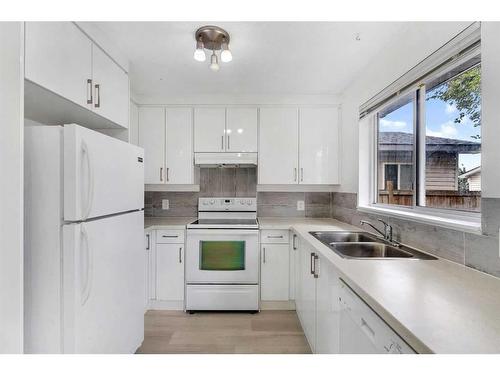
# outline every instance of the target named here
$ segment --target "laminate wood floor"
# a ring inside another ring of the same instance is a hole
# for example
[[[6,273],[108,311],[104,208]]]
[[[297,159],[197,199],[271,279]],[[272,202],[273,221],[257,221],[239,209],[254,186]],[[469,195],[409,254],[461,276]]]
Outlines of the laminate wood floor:
[[[311,352],[295,311],[264,311],[255,314],[245,313],[225,313],[199,312],[191,315],[180,311],[148,311],[145,316],[145,340],[137,352],[142,354],[153,353],[174,354],[191,353],[207,354],[224,353],[255,353],[264,354],[268,353],[277,354],[283,353],[303,354]]]

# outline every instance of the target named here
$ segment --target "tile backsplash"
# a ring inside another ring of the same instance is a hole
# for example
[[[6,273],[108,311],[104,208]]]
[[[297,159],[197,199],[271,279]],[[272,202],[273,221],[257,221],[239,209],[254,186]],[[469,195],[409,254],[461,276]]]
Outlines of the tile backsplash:
[[[500,263],[498,229],[499,217],[498,211],[483,208],[487,206],[500,208],[500,199],[487,198],[488,204],[481,203],[484,211],[482,215],[483,234],[481,235],[424,224],[413,221],[363,213],[357,210],[357,193],[332,193],[332,217],[359,227],[361,219],[373,221],[375,225],[378,218],[382,219],[393,226],[394,234],[396,240],[423,250],[441,257],[476,269],[500,277]],[[372,231],[371,228],[362,226],[363,230]]]

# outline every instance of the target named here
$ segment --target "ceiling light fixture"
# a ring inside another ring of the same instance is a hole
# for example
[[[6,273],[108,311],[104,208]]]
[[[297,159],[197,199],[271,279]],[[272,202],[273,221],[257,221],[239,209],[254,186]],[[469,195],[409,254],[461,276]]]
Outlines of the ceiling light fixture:
[[[220,58],[221,62],[230,62],[232,59],[232,54],[229,48],[229,44],[230,38],[228,32],[221,28],[216,26],[203,26],[197,30],[195,34],[196,48],[194,55],[195,60],[203,62],[206,58],[204,48],[212,51],[210,59],[210,68],[212,71],[216,71],[220,70],[219,59],[215,51],[221,51]]]

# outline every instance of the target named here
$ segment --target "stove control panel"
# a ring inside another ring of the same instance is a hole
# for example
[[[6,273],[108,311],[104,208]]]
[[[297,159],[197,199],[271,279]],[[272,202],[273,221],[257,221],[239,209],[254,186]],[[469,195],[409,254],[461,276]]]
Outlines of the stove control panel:
[[[254,197],[232,197],[230,198],[199,198],[199,203],[198,210],[201,211],[257,211],[257,199]]]

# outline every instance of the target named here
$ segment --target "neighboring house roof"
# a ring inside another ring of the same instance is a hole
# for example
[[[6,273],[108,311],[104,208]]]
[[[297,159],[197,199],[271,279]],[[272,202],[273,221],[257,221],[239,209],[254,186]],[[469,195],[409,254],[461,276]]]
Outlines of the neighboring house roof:
[[[479,153],[481,149],[481,143],[471,141],[430,136],[426,136],[426,151],[432,151],[452,152],[461,153]],[[413,151],[413,134],[401,132],[379,132],[378,135],[379,150],[384,151]]]
[[[474,175],[482,173],[481,172],[481,166],[476,167],[458,176],[458,178],[463,178],[461,179],[468,178]]]

